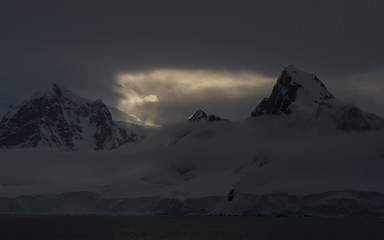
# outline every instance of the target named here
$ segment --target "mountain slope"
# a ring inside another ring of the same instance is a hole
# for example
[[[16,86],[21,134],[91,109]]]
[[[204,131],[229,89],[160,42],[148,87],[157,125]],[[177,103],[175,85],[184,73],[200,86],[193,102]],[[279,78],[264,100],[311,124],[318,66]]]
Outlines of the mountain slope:
[[[100,100],[91,102],[75,95],[66,89],[54,83],[53,88],[48,91],[23,102],[21,105],[7,112],[0,122],[0,146],[4,148],[13,148],[56,147],[69,150],[84,149],[92,149],[99,150],[115,148],[127,142],[138,141],[138,136],[132,132],[128,132],[124,129],[116,126],[106,105]]]

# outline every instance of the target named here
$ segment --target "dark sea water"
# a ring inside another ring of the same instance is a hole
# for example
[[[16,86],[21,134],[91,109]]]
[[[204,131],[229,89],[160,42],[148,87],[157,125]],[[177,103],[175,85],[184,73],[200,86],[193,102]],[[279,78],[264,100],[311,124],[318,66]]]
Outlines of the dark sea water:
[[[309,218],[284,218],[262,217],[218,217],[214,216],[200,217],[187,216],[177,217],[135,217],[113,216],[0,216],[0,240],[8,240],[41,239],[45,240],[62,239],[92,239],[99,240],[104,239],[108,240],[121,239],[207,239],[258,239],[262,240],[277,239],[291,240],[334,239],[362,239],[367,240],[384,239],[384,219],[331,219]]]

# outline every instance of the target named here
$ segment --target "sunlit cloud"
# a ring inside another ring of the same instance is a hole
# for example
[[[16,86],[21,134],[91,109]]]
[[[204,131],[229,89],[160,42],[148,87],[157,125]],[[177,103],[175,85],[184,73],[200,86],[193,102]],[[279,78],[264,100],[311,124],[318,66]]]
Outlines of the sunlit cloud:
[[[122,110],[136,115],[142,118],[157,118],[154,116],[160,114],[161,108],[165,104],[170,106],[175,105],[179,107],[184,104],[193,105],[194,101],[198,102],[205,101],[236,101],[243,98],[251,93],[250,91],[257,91],[258,88],[273,84],[276,80],[254,72],[247,71],[209,70],[191,70],[169,69],[159,69],[149,71],[121,73],[117,77],[117,86],[115,90],[124,96],[118,107]],[[152,113],[143,113],[150,108]],[[150,107],[155,105],[159,107],[158,108]],[[155,119],[150,120],[157,121]]]
[[[122,103],[119,105],[125,107],[123,108],[131,109],[134,107],[138,105],[142,105],[146,103],[151,103],[158,102],[158,97],[155,95],[140,96],[134,92],[128,91],[131,93],[130,96],[120,102]]]

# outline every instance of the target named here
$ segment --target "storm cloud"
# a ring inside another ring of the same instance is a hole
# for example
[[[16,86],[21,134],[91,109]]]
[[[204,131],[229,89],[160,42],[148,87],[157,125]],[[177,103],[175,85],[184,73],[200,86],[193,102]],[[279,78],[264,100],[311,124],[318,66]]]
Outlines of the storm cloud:
[[[233,118],[246,116],[260,100],[269,94],[270,90],[266,85],[248,88],[244,87],[244,92],[236,98],[226,98],[227,88],[210,88],[213,97],[208,98],[207,88],[203,88],[193,94],[182,91],[185,96],[174,99],[173,105],[163,97],[170,93],[168,88],[161,94],[158,89],[160,80],[155,79],[151,89],[146,78],[122,87],[121,78],[124,74],[151,73],[163,69],[181,71],[185,74],[197,71],[221,74],[227,72],[237,86],[245,81],[238,76],[238,72],[250,72],[267,79],[276,79],[284,66],[292,63],[304,70],[318,74],[320,78],[336,94],[368,107],[373,111],[384,110],[381,95],[383,87],[384,53],[384,16],[382,12],[384,5],[383,1],[320,1],[284,0],[266,1],[204,1],[168,0],[160,1],[148,0],[116,1],[2,1],[0,9],[0,78],[1,83],[0,96],[4,97],[46,88],[53,82],[66,86],[89,98],[102,98],[107,104],[130,110],[132,105],[120,105],[128,99],[126,93],[135,92],[142,98],[140,113],[141,117],[161,122],[176,118],[199,107]],[[170,89],[182,89],[183,84],[175,79]],[[136,89],[125,89],[134,85]],[[138,93],[139,88],[146,88]]]

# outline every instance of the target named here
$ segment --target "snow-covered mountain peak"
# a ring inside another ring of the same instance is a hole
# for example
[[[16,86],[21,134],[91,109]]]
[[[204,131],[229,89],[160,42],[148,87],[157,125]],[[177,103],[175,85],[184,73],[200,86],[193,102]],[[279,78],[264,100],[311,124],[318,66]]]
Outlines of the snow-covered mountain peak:
[[[256,107],[252,113],[252,117],[256,117],[264,115],[288,115],[293,114],[297,117],[301,117],[306,118],[306,122],[313,127],[325,128],[334,127],[344,131],[361,131],[379,129],[384,128],[384,119],[372,114],[367,113],[351,104],[346,104],[339,101],[331,94],[315,74],[302,71],[297,68],[293,65],[288,65],[282,72],[272,90],[272,92],[268,98],[264,98]]]
[[[266,114],[289,114],[297,112],[304,112],[315,113],[319,103],[334,98],[333,96],[315,74],[302,71],[297,68],[293,65],[287,65],[282,72],[275,85],[270,96],[268,98],[264,98],[252,113],[252,117],[254,117]]]
[[[310,73],[300,70],[293,65],[287,65],[289,66],[285,67],[282,74],[285,74],[285,78],[286,78],[290,77],[292,81],[292,85],[294,83],[300,84],[303,89],[304,87],[306,95],[315,95],[319,96],[320,99],[324,100],[328,98],[333,98],[333,95],[328,91],[323,82],[320,81],[318,77],[314,74]],[[297,99],[300,100],[300,98]]]
[[[54,97],[60,99],[61,102],[66,101],[82,103],[88,102],[91,101],[87,99],[82,97],[77,94],[74,93],[70,90],[63,86],[56,83],[53,83],[52,87],[43,94],[44,95],[47,97]],[[37,97],[36,95],[34,96],[31,97],[33,98]]]
[[[12,148],[51,147],[55,147],[72,150],[81,149],[113,149],[127,142],[132,142],[139,139],[138,135],[127,129],[116,125],[107,106],[101,100],[89,101],[75,94],[58,84],[54,84],[52,88],[41,94],[35,94],[30,99],[25,101],[19,106],[8,112],[0,121],[0,147]]]
[[[198,122],[203,120],[206,121],[210,122],[217,121],[229,121],[213,114],[211,114],[207,115],[203,110],[199,109],[192,115],[188,118],[189,122]]]
[[[207,115],[203,110],[199,109],[187,119],[191,122],[196,122],[204,119],[205,121],[208,117]]]

